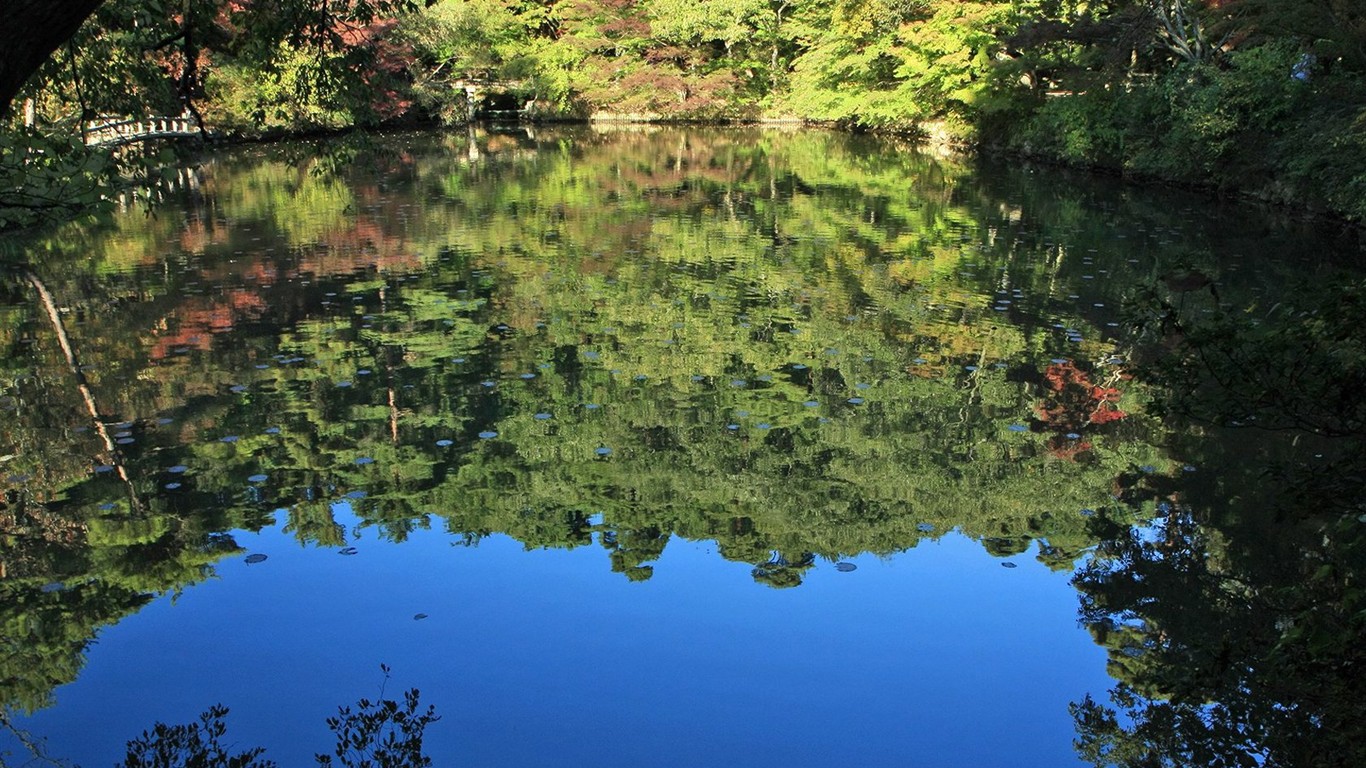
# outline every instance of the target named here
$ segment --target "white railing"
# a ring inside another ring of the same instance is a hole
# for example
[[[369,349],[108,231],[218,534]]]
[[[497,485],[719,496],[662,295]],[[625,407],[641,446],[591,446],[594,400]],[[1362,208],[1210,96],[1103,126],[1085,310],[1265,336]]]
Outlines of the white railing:
[[[192,117],[150,117],[130,119],[107,119],[103,122],[87,123],[84,130],[85,142],[88,146],[110,146],[160,138],[197,137],[201,135],[201,125]]]

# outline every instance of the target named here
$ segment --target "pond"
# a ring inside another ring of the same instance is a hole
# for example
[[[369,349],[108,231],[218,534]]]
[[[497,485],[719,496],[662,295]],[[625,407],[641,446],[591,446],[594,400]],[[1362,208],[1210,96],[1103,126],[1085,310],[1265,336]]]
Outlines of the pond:
[[[1352,255],[1350,248],[1254,209],[1039,169],[935,157],[894,141],[814,131],[508,128],[252,147],[209,154],[173,178],[158,202],[22,244],[27,268],[0,280],[0,619],[0,693],[10,718],[0,749],[109,766],[153,723],[189,723],[215,703],[227,707],[228,741],[288,766],[308,764],[335,741],[325,722],[340,706],[416,688],[441,717],[424,734],[436,765],[538,766],[857,765],[1081,765],[1077,723],[1155,654],[1134,611],[1098,586],[1099,561],[1128,563],[1115,541],[1166,542],[1181,525],[1219,517],[1241,470],[1245,438],[1155,418],[1127,329],[1141,287],[1193,317],[1271,302],[1282,284]],[[1231,624],[1181,608],[1197,633],[1231,636]],[[1258,449],[1310,461],[1315,445],[1271,440]],[[1171,274],[1213,276],[1217,289],[1172,283]]]

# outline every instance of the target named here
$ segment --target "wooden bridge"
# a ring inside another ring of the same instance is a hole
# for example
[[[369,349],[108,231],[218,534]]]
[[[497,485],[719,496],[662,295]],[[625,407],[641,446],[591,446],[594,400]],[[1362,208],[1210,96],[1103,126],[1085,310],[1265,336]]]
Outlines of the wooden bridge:
[[[86,146],[116,146],[150,140],[186,138],[200,138],[204,135],[202,127],[194,117],[153,117],[126,119],[107,118],[103,120],[85,124],[83,132]]]

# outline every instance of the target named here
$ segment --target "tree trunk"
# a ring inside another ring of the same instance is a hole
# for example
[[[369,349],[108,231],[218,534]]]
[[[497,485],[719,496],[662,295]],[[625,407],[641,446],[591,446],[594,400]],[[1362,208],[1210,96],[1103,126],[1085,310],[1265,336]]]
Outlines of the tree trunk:
[[[14,97],[30,75],[46,61],[52,52],[69,39],[86,19],[102,4],[103,0],[0,0],[0,66],[0,118],[9,114]]]

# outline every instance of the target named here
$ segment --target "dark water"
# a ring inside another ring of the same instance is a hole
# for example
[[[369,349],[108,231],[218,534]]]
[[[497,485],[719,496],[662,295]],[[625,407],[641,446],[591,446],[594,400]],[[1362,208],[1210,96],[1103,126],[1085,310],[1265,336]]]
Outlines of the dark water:
[[[893,143],[817,132],[535,129],[260,148],[212,155],[151,215],[140,209],[8,248],[35,266],[0,283],[0,628],[0,693],[16,727],[56,757],[105,766],[154,721],[181,723],[222,702],[234,744],[263,746],[281,765],[303,765],[333,744],[323,721],[341,704],[417,686],[443,717],[426,735],[437,765],[1076,765],[1074,705],[1138,674],[1144,623],[1131,606],[1107,604],[1078,570],[1111,553],[1102,540],[1130,527],[1155,542],[1185,519],[1217,516],[1239,456],[1220,432],[1163,423],[1149,413],[1125,329],[1126,300],[1175,271],[1213,275],[1228,306],[1267,306],[1285,281],[1324,269],[1342,246],[1253,210],[1043,171],[941,160]],[[1166,297],[1195,317],[1216,310],[1213,293],[1199,289]],[[1279,444],[1267,449],[1312,460],[1313,446]],[[0,745],[24,753],[13,732]]]

